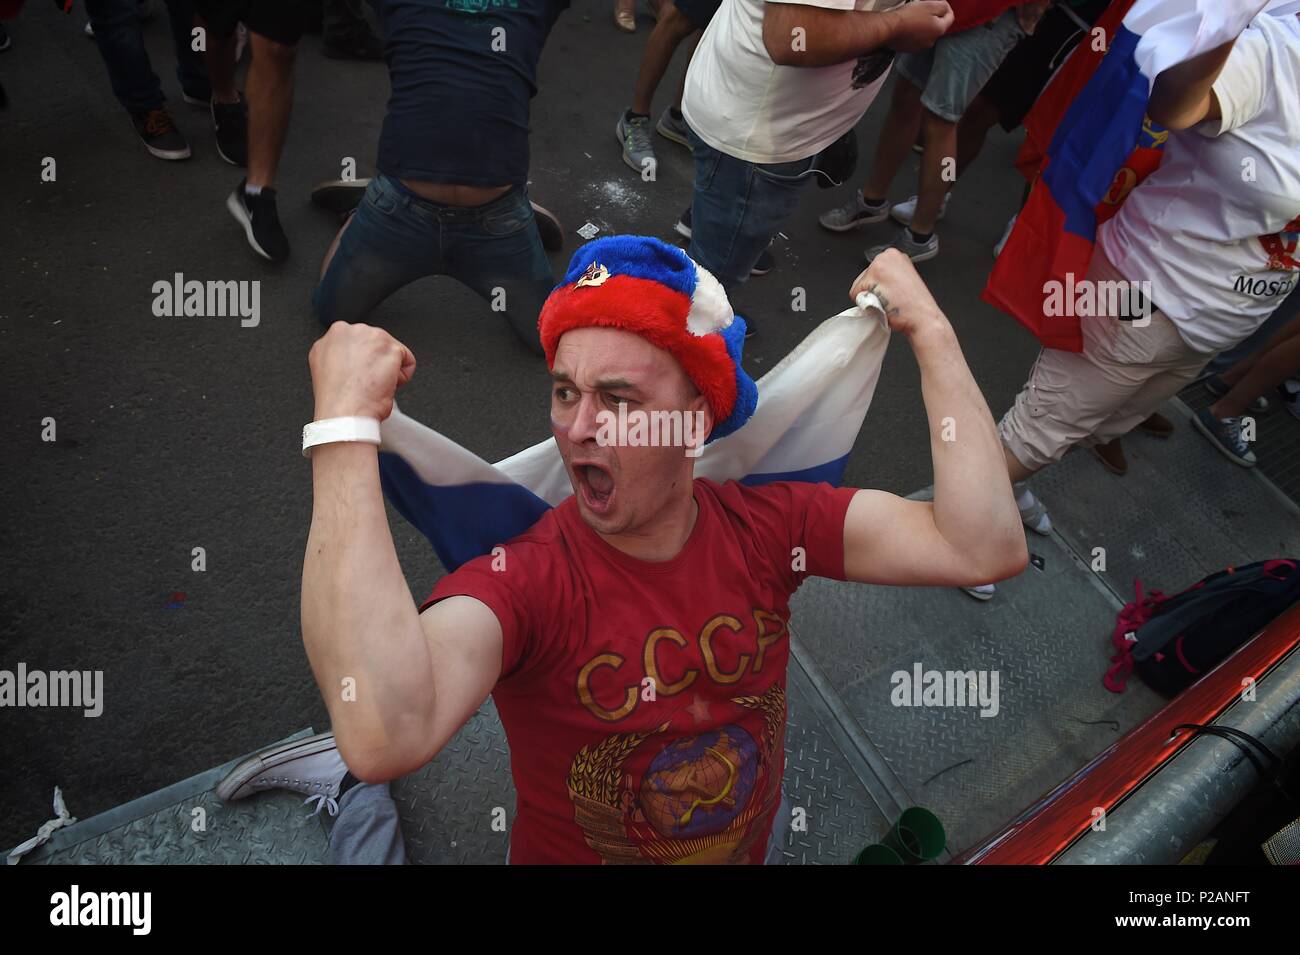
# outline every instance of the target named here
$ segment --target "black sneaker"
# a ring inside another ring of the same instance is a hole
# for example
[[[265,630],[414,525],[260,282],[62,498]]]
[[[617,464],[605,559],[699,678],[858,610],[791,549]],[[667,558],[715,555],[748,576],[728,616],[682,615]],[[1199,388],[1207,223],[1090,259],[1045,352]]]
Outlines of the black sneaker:
[[[241,182],[228,198],[226,205],[231,214],[244,228],[249,245],[261,256],[273,262],[281,262],[289,256],[289,243],[279,223],[274,189],[264,187],[256,196],[245,193],[246,180]]]
[[[750,274],[753,276],[760,276],[768,274],[774,267],[774,258],[769,248],[765,248],[751,269]]]
[[[236,166],[246,166],[248,153],[247,132],[247,106],[241,95],[237,103],[229,104],[219,103],[214,99],[211,103],[211,111],[218,153],[226,162]]]
[[[182,160],[191,157],[191,151],[187,141],[177,128],[165,108],[157,107],[152,109],[131,113],[132,120],[138,135],[150,153],[158,158],[168,160]]]
[[[328,58],[372,61],[383,60],[383,42],[367,27],[354,29],[338,36],[325,38],[323,45],[323,52]]]
[[[0,52],[5,52],[11,48],[12,43],[6,28],[2,22],[0,22]]]
[[[310,202],[340,217],[345,217],[358,207],[371,180],[370,177],[352,180],[333,180],[319,183],[310,191]]]

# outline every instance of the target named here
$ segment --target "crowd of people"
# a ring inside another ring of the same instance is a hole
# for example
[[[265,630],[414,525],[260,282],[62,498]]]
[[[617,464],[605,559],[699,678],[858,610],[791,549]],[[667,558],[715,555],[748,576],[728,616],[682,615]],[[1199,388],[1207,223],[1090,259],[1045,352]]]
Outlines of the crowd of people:
[[[1088,446],[1114,474],[1127,470],[1120,439],[1136,428],[1167,436],[1175,427],[1157,408],[1199,377],[1215,399],[1193,422],[1218,451],[1243,467],[1255,464],[1250,417],[1276,407],[1300,418],[1300,319],[1292,293],[1300,267],[1300,17],[1259,14],[1238,37],[1162,72],[1152,87],[1147,119],[1165,138],[1163,160],[1100,228],[1086,282],[1138,283],[1153,290],[1140,309],[1082,315],[1082,350],[1043,348],[1013,404],[995,425],[942,315],[912,267],[941,255],[938,227],[993,125],[1016,130],[1054,74],[1111,6],[1132,0],[660,0],[627,106],[614,124],[619,149],[634,174],[651,179],[659,147],[691,150],[694,192],[675,223],[686,253],[647,239],[579,254],[558,286],[544,251],[558,224],[528,197],[529,116],[542,48],[569,0],[372,0],[377,30],[355,0],[323,0],[325,48],[335,56],[385,59],[392,83],[372,178],[326,183],[313,198],[341,216],[310,305],[327,332],[312,354],[318,420],[381,419],[415,364],[409,350],[364,323],[377,304],[419,277],[446,273],[489,300],[503,288],[509,327],[553,370],[552,425],[573,479],[574,499],[547,515],[515,550],[528,575],[508,577],[474,561],[444,579],[428,602],[413,607],[387,534],[369,439],[340,425],[313,453],[317,504],[304,574],[303,635],[338,734],[262,754],[226,790],[235,799],[298,773],[335,805],[367,806],[361,829],[340,825],[339,858],[400,861],[400,833],[382,782],[422,765],[493,692],[511,740],[521,809],[511,848],[522,861],[671,857],[662,838],[697,838],[696,859],[761,861],[780,795],[778,767],[752,817],[728,816],[725,846],[689,812],[663,823],[644,790],[620,834],[597,837],[573,776],[561,780],[572,752],[519,755],[552,730],[575,750],[617,719],[578,682],[586,724],[572,716],[573,680],[551,681],[616,617],[634,624],[647,671],[654,671],[656,633],[683,647],[702,622],[675,615],[726,606],[764,608],[788,617],[785,600],[801,578],[780,565],[791,541],[815,544],[807,572],[862,582],[958,586],[981,601],[1025,565],[1021,526],[1048,535],[1052,520],[1026,482],[1075,446]],[[919,357],[927,410],[946,400],[976,423],[954,452],[935,444],[933,503],[850,489],[760,491],[691,480],[690,459],[649,467],[625,450],[612,457],[592,445],[588,401],[685,401],[718,423],[733,417],[742,370],[727,295],[773,267],[771,244],[814,182],[849,182],[859,150],[856,128],[892,74],[895,83],[862,186],[817,220],[835,234],[892,219],[899,228],[888,242],[870,247],[851,295],[871,291]],[[289,120],[296,44],[323,6],[310,0],[168,0],[183,100],[209,111],[221,157],[248,170],[225,204],[258,256],[282,262],[290,250],[276,213],[276,169]],[[169,161],[190,155],[143,48],[137,0],[85,0],[90,27],[117,96],[150,154]],[[656,564],[693,595],[683,612],[673,592],[635,584],[627,600],[593,596]],[[719,667],[703,634],[700,669],[727,692],[690,707],[695,722],[710,725],[707,711],[745,686]],[[336,703],[338,679],[359,674],[385,693],[367,706]],[[655,119],[654,99],[677,50],[690,59],[682,84]],[[912,149],[921,154],[914,193],[891,200],[890,188]],[[684,294],[683,313],[642,319],[648,303],[676,302]],[[751,568],[750,584],[719,576],[716,562]],[[615,26],[635,30],[635,10],[615,0]],[[394,657],[377,661],[365,640],[385,641]],[[189,42],[194,24],[209,31],[202,55]],[[234,78],[245,47],[251,57],[243,91]],[[354,391],[361,365],[373,370],[370,392]]]

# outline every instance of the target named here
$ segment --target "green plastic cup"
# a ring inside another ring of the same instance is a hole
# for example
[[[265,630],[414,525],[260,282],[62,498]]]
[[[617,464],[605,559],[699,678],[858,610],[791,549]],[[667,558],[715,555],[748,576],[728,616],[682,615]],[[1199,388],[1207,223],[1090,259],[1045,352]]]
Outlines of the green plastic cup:
[[[880,844],[874,844],[866,847],[858,854],[854,861],[854,865],[903,865],[903,861],[895,851],[887,846]]]
[[[946,844],[946,834],[938,817],[929,810],[919,807],[913,807],[904,811],[884,839],[884,844],[895,852],[905,864],[916,864],[933,859],[942,852]]]

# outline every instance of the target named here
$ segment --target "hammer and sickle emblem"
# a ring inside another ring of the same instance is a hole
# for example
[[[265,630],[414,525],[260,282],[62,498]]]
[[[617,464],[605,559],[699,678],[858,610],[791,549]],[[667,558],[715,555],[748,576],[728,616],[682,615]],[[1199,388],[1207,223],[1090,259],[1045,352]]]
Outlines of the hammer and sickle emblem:
[[[604,283],[610,276],[608,269],[602,264],[592,261],[583,274],[575,283],[575,288],[587,286],[598,286]]]

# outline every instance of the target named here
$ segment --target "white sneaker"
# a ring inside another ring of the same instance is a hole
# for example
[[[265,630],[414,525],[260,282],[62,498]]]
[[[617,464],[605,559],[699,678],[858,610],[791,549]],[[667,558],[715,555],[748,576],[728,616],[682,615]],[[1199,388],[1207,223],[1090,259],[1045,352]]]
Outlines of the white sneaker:
[[[996,592],[994,583],[960,588],[963,592],[977,600],[986,601],[992,599]]]
[[[892,206],[890,210],[890,216],[903,225],[910,225],[914,216],[919,196],[913,195],[908,199]],[[951,193],[946,192],[936,219],[943,220]]]
[[[221,781],[215,792],[222,801],[234,801],[269,789],[285,789],[309,795],[306,802],[317,801],[316,813],[327,807],[331,815],[337,815],[339,788],[347,769],[337,749],[333,733],[328,733],[265,749],[243,760]]]
[[[1018,218],[1018,213],[1010,218],[999,241],[995,245],[993,251],[993,255],[995,259],[999,257],[1008,240]]]

